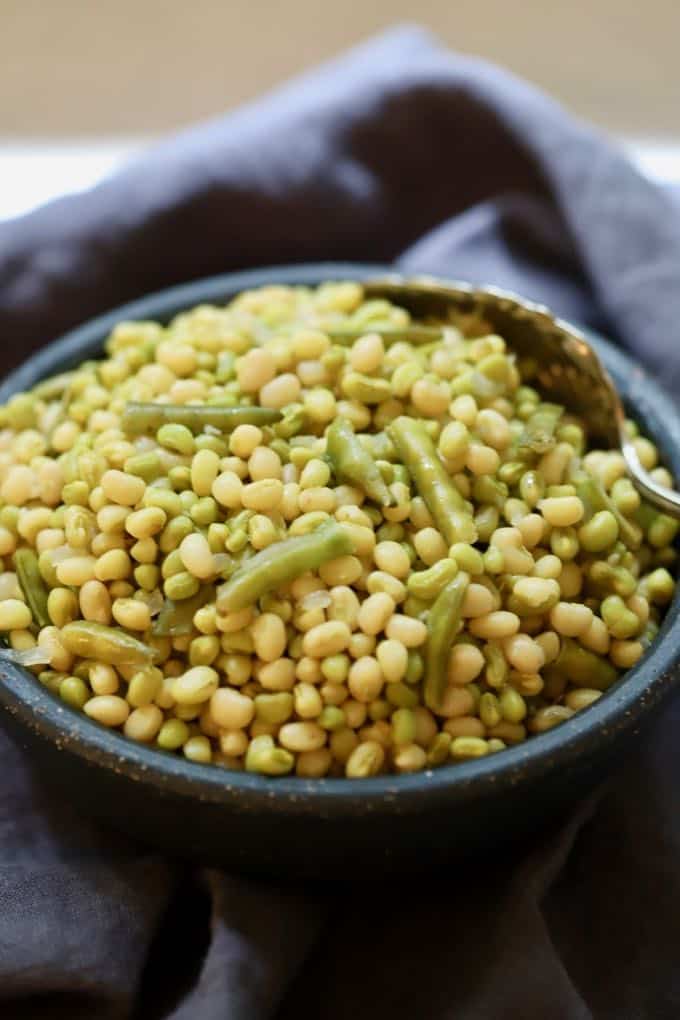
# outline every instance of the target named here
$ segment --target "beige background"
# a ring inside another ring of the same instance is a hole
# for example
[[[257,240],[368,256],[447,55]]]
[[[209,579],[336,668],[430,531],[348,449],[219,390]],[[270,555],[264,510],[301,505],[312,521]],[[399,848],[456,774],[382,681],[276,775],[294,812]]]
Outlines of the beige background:
[[[680,34],[680,0],[422,0],[417,4],[393,0],[294,0],[267,3],[254,0],[43,0],[0,0],[0,138],[156,133],[229,108],[389,24],[402,20],[416,20],[436,31],[450,46],[496,60],[537,82],[584,115],[616,132],[646,137],[680,136],[680,62],[677,51]]]

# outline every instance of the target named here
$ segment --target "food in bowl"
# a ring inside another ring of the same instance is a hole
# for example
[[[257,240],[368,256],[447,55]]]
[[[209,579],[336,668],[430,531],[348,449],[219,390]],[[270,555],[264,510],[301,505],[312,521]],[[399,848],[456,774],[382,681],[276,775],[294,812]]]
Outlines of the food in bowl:
[[[410,772],[495,753],[551,728],[591,704],[644,654],[674,589],[676,522],[641,502],[618,451],[589,450],[584,427],[563,407],[544,401],[531,385],[531,372],[483,322],[468,316],[422,323],[388,300],[366,298],[359,283],[350,282],[307,287],[268,287],[242,293],[225,308],[200,306],[169,323],[121,322],[110,335],[105,358],[42,382],[0,408],[0,629],[8,635],[8,655],[28,666],[61,700],[130,738],[197,761],[269,775],[365,777],[383,772]],[[654,447],[630,422],[639,458],[663,485],[673,483]]]

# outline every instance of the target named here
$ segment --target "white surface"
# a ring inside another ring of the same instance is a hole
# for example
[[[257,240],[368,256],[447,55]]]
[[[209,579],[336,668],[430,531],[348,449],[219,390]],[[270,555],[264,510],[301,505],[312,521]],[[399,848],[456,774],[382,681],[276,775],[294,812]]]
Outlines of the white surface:
[[[84,142],[24,143],[0,142],[0,220],[18,216],[52,199],[65,194],[81,191],[93,186],[150,143],[148,139],[134,138],[121,138]],[[626,150],[641,170],[655,180],[680,185],[680,143],[649,140],[631,140],[624,143]]]

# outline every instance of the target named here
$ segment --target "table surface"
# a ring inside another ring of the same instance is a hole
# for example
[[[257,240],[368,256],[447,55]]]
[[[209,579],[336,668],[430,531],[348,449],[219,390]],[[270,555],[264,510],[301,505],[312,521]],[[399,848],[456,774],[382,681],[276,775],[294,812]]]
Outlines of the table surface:
[[[112,138],[101,140],[23,143],[0,140],[0,220],[21,215],[54,198],[90,188],[152,143],[152,138]],[[671,142],[622,139],[621,144],[642,171],[659,182],[680,186],[680,142]]]

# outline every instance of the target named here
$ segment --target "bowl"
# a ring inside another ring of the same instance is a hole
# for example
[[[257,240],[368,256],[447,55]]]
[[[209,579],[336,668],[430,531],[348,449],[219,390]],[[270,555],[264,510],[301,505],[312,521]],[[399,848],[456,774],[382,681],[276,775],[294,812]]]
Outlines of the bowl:
[[[77,810],[167,853],[252,873],[300,878],[375,877],[403,869],[433,868],[450,857],[484,853],[558,818],[605,776],[622,751],[635,745],[639,732],[677,682],[680,647],[679,600],[677,595],[649,652],[595,704],[554,729],[493,756],[420,773],[359,779],[268,778],[194,763],[130,741],[65,705],[27,672],[5,661],[0,664],[0,722],[23,748],[42,781],[52,783]],[[117,320],[133,318],[169,319],[179,311],[202,302],[223,302],[242,290],[273,283],[314,285],[329,279],[364,279],[384,272],[382,267],[348,264],[323,264],[272,268],[215,277],[160,292],[95,319],[37,353],[0,385],[0,400],[100,353],[105,337]],[[619,388],[628,410],[655,441],[675,475],[680,477],[680,417],[657,383],[606,341],[587,333]]]

